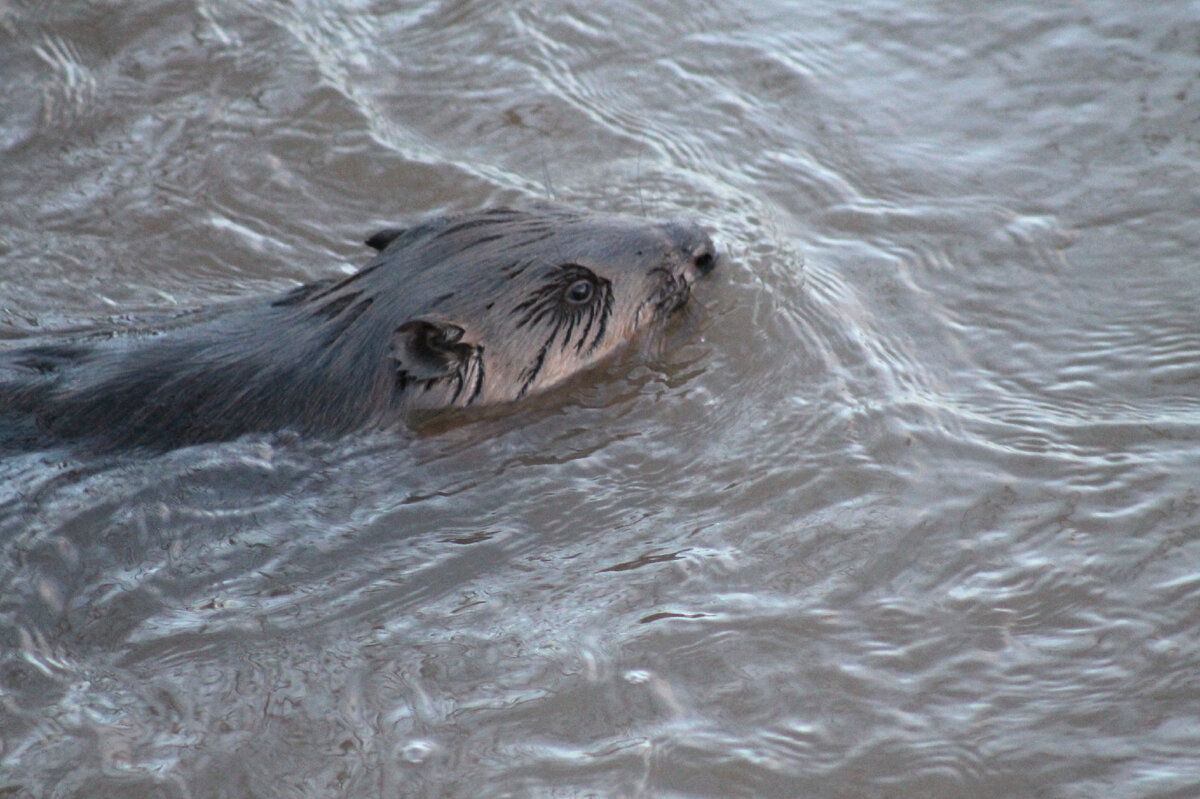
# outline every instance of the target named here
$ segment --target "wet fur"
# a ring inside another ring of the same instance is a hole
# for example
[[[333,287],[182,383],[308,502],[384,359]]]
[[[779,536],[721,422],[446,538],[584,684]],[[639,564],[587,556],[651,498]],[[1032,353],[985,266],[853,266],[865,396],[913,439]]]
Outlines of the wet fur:
[[[514,400],[547,388],[599,360],[687,301],[691,283],[712,268],[715,256],[710,239],[695,226],[553,209],[529,212],[495,209],[377,233],[366,242],[381,252],[361,270],[345,279],[318,281],[278,296],[242,305],[205,321],[148,335],[101,340],[86,339],[13,350],[0,356],[0,421],[10,440],[83,439],[98,447],[144,446],[162,448],[286,428],[306,433],[335,434],[393,423],[413,409],[481,405]],[[571,298],[588,294],[586,304]]]

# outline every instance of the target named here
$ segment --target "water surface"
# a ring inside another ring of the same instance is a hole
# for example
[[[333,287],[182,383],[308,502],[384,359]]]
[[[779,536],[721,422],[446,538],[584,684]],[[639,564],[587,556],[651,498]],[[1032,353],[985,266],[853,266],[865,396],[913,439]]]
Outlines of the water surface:
[[[59,449],[0,461],[0,794],[22,797],[603,796],[692,797],[1182,797],[1200,794],[1200,166],[1200,3],[766,3],[265,2],[153,0],[138,3],[64,2],[0,4],[0,335],[8,347],[83,325],[129,326],[152,315],[285,288],[363,265],[365,234],[435,214],[551,198],[590,208],[701,221],[727,256],[657,349],[629,353],[559,392],[466,421],[317,442],[275,435],[148,456],[97,458]]]

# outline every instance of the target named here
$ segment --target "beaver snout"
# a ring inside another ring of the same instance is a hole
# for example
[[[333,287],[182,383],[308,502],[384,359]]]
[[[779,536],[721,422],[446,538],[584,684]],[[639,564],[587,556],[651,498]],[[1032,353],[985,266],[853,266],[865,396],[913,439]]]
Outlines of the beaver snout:
[[[690,268],[696,277],[703,277],[712,271],[717,266],[717,257],[715,248],[712,242],[705,235],[705,240],[703,244],[694,251],[691,259]]]
[[[708,234],[696,225],[684,223],[670,223],[665,227],[669,240],[667,258],[669,264],[651,268],[649,272],[658,279],[659,283],[650,300],[658,317],[662,318],[686,305],[690,298],[692,285],[716,267],[718,260],[716,249]]]
[[[703,231],[697,228],[691,228],[688,242],[683,242],[682,251],[685,254],[682,275],[684,282],[689,285],[710,273],[716,267],[718,260],[716,249],[708,235]]]
[[[716,248],[708,234],[699,226],[686,222],[674,222],[667,225],[667,233],[680,264],[677,274],[689,285],[708,274],[716,267],[718,260]]]

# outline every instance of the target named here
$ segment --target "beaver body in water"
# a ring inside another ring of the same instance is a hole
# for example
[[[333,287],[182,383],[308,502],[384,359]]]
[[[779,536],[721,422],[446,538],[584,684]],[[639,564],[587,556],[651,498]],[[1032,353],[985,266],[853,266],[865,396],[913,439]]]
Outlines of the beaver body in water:
[[[0,418],[36,423],[38,438],[88,440],[95,447],[172,447],[283,429],[327,435],[392,424],[413,409],[475,406],[511,401],[544,390],[599,361],[687,302],[693,282],[713,268],[717,259],[711,239],[696,226],[558,209],[522,211],[501,208],[431,221],[412,228],[384,230],[366,241],[379,255],[353,276],[306,284],[284,294],[242,304],[198,323],[172,327],[153,334],[79,340],[17,349],[0,356]]]

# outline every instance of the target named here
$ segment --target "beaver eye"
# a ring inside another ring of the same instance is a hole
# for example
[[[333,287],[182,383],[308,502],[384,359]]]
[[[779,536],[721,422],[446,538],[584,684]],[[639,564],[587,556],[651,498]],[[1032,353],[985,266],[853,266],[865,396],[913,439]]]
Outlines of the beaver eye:
[[[565,294],[566,299],[570,304],[581,305],[587,303],[592,299],[595,289],[593,283],[586,279],[579,279],[570,284]]]

